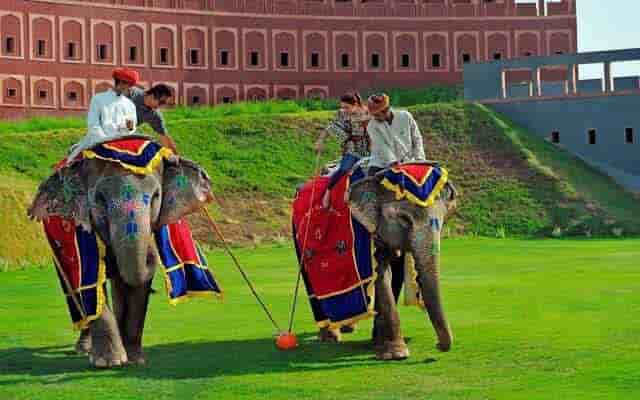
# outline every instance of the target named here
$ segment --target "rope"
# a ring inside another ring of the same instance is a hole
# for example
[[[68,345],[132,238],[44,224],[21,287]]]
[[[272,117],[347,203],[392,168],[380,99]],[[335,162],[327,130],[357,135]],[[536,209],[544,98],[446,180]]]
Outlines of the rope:
[[[304,236],[299,263],[299,267],[296,284],[294,292],[294,296],[292,305],[290,313],[289,328],[288,332],[292,332],[293,324],[296,308],[299,289],[303,266],[303,262],[307,241],[310,225],[310,223],[307,223]],[[321,151],[318,151],[315,161],[314,166],[312,185],[309,209],[309,222],[310,222],[316,186],[316,180],[315,178],[318,173],[319,166],[321,154]]]
[[[210,215],[207,209],[203,207],[204,214],[206,217],[213,232],[216,233],[222,242],[224,248],[231,258],[256,299],[257,300],[271,322],[278,332],[282,331],[265,304],[261,299],[247,275],[232,251],[231,250],[223,234],[215,222]]]

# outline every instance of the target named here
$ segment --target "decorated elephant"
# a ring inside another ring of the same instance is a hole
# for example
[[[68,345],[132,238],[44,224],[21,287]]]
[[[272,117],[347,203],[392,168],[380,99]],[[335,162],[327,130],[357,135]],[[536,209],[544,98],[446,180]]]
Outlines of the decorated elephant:
[[[415,261],[415,268],[421,299],[427,311],[438,338],[437,348],[441,351],[449,351],[454,338],[443,309],[439,283],[441,230],[448,216],[455,210],[457,193],[453,185],[446,180],[446,174],[437,181],[428,196],[422,199],[415,196],[406,188],[402,189],[389,180],[389,169],[355,183],[349,188],[348,199],[353,216],[371,233],[375,235],[378,248],[376,252],[377,270],[375,306],[376,311],[373,338],[377,358],[382,360],[403,359],[409,357],[409,351],[402,334],[399,317],[391,287],[391,258],[400,251],[409,253]],[[401,178],[406,181],[406,175]]]
[[[211,182],[205,171],[192,161],[172,155],[169,151],[144,138],[129,139],[123,148],[105,145],[84,154],[84,158],[58,170],[41,184],[29,211],[31,217],[44,221],[50,243],[56,255],[60,256],[62,246],[51,231],[51,220],[62,220],[60,232],[77,233],[73,246],[92,249],[103,246],[84,246],[94,242],[92,235],[97,235],[96,242],[102,242],[106,251],[104,272],[98,265],[97,270],[85,266],[80,278],[72,274],[60,275],[74,321],[86,334],[81,337],[79,345],[90,343],[89,360],[93,366],[105,368],[119,366],[126,363],[145,364],[145,358],[142,349],[142,338],[152,278],[155,272],[158,249],[163,262],[174,256],[175,269],[182,268],[185,261],[173,254],[163,257],[160,241],[162,232],[167,233],[165,239],[170,240],[169,226],[183,227],[181,232],[190,238],[190,233],[180,218],[199,209],[211,200]],[[104,276],[111,279],[113,312],[105,302]],[[85,263],[92,254],[89,250],[86,254],[73,253],[65,255],[72,262],[79,257]],[[85,275],[96,274],[92,285],[86,285]],[[178,294],[173,292],[174,298],[188,293],[191,288],[185,288]],[[171,277],[168,271],[164,278],[171,284]],[[168,288],[169,295],[179,287]],[[201,272],[204,266],[193,267]],[[125,154],[118,159],[115,153]],[[96,258],[96,266],[103,261]],[[203,260],[188,261],[195,264]],[[199,258],[199,254],[187,258]]]

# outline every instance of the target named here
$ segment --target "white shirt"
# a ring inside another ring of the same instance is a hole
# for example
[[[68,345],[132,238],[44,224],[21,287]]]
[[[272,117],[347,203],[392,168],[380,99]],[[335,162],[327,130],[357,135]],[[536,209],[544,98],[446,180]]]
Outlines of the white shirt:
[[[123,95],[118,95],[111,88],[110,90],[100,93],[92,97],[87,118],[87,134],[81,141],[72,147],[68,160],[72,160],[82,151],[93,147],[98,144],[113,139],[135,133],[137,124],[137,117],[135,105],[130,99]],[[127,127],[127,120],[132,121],[134,129],[130,130]]]
[[[396,162],[421,161],[426,159],[425,155],[422,136],[419,128],[412,115],[408,111],[392,109],[393,117],[391,124],[386,121],[382,122],[372,119],[369,123],[367,129],[371,143],[371,159],[368,166],[384,168]]]

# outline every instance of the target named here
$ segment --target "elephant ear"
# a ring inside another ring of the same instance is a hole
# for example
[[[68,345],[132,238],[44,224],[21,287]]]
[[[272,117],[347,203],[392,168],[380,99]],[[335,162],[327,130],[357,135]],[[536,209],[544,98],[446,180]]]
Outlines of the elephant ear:
[[[211,185],[211,181],[207,173],[198,165],[194,162],[183,158],[173,157],[165,162],[164,167],[162,187],[162,203],[158,223],[159,226],[165,225],[176,222],[186,215],[193,213],[199,210],[212,200]]]
[[[75,219],[76,223],[89,224],[88,196],[86,183],[83,178],[82,171],[83,162],[76,162],[76,163],[58,170],[41,184],[35,197],[31,205],[28,210],[29,217],[41,220],[53,216],[58,216],[67,219]]]
[[[377,228],[379,216],[378,197],[378,183],[376,177],[370,177],[357,182],[351,185],[347,196],[352,215],[371,233],[375,232]]]

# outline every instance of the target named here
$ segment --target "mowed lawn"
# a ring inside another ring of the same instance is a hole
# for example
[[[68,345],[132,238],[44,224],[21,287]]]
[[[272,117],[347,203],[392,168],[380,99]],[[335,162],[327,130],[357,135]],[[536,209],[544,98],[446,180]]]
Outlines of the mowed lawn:
[[[168,305],[162,289],[152,299],[145,337],[149,366],[105,371],[89,370],[87,359],[70,354],[76,334],[72,332],[52,269],[0,273],[0,399],[296,399],[626,399],[640,399],[640,240],[500,240],[467,238],[447,240],[443,245],[442,281],[445,306],[456,338],[450,353],[438,353],[434,348],[435,336],[424,314],[416,308],[401,307],[404,334],[409,340],[412,357],[404,362],[382,363],[374,360],[369,345],[370,321],[361,323],[357,332],[340,345],[320,344],[314,340],[315,331],[305,298],[300,302],[294,328],[302,343],[296,351],[281,352],[274,348],[273,330],[227,257],[220,253],[212,253],[209,259],[226,290],[225,301],[199,300],[174,307]],[[237,251],[239,257],[281,324],[285,325],[297,272],[292,248],[284,247]],[[153,286],[163,289],[160,278]]]

